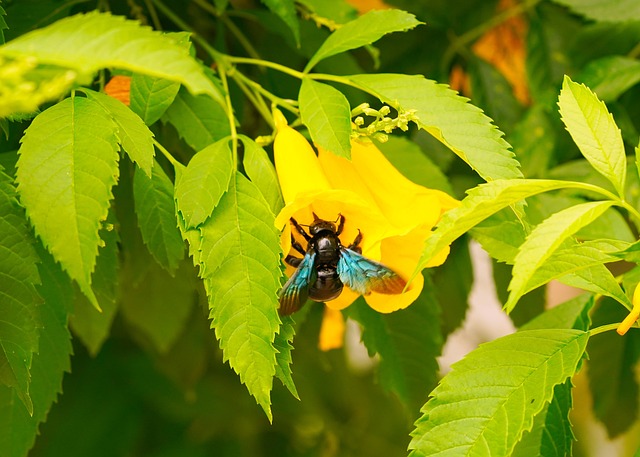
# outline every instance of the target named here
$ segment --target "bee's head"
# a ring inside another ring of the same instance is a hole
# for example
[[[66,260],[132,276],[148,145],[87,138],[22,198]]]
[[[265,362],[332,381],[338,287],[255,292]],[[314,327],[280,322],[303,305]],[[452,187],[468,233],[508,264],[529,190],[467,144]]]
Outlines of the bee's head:
[[[314,217],[314,221],[309,227],[309,231],[312,236],[314,236],[325,230],[328,230],[334,233],[336,232],[336,227],[335,223],[321,219],[314,213],[312,213]]]

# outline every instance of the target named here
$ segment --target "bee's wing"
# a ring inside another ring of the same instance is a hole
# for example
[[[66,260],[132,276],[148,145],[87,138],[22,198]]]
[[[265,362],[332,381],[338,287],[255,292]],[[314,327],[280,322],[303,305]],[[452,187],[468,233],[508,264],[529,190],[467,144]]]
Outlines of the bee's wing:
[[[341,255],[337,267],[337,271],[342,282],[358,293],[364,295],[374,292],[385,294],[398,294],[402,292],[406,284],[406,282],[392,270],[380,263],[369,259],[354,251],[347,248],[341,247]]]
[[[314,270],[315,252],[306,253],[296,270],[284,285],[279,295],[279,301],[280,305],[279,310],[280,315],[288,315],[300,309],[307,299],[309,285],[315,272]]]

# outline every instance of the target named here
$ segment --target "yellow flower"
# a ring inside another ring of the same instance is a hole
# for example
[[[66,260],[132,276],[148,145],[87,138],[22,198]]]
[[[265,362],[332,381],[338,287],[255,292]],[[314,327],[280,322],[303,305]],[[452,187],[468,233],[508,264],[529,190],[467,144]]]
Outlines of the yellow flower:
[[[640,317],[640,284],[638,284],[635,289],[632,301],[633,307],[629,314],[617,328],[617,333],[622,336],[633,326]]]
[[[276,110],[275,115],[277,130],[274,146],[275,164],[286,205],[276,217],[276,226],[283,231],[281,241],[283,252],[300,257],[291,247],[291,216],[304,226],[313,223],[313,212],[321,219],[336,221],[341,214],[345,219],[344,229],[340,236],[342,243],[347,246],[355,239],[359,230],[362,235],[362,255],[389,267],[405,280],[409,279],[417,264],[425,241],[444,212],[458,205],[458,201],[443,192],[426,188],[409,181],[386,159],[373,143],[352,140],[352,157],[350,161],[320,149],[317,157],[311,146],[301,134],[287,125],[283,115]],[[377,311],[387,313],[408,307],[417,297],[423,288],[423,278],[419,274],[401,294],[391,295],[373,292],[365,296],[366,303]],[[339,297],[325,303],[330,309],[339,310],[349,306],[359,295],[345,286]],[[432,259],[428,266],[442,265],[448,254],[447,248]],[[306,242],[294,232],[297,241],[306,249]],[[294,268],[288,267],[289,275]]]

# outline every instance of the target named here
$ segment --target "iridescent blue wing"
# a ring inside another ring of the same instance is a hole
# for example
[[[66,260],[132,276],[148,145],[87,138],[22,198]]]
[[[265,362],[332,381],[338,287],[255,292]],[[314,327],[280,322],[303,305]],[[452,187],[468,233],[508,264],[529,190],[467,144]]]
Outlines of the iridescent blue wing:
[[[380,263],[369,259],[354,251],[347,248],[341,247],[341,255],[337,265],[337,271],[342,282],[358,293],[364,295],[374,292],[385,294],[398,294],[402,292],[406,284],[406,282],[392,270]]]
[[[279,295],[279,301],[280,305],[279,310],[279,315],[288,315],[300,309],[307,299],[309,286],[315,275],[315,271],[314,266],[316,253],[312,251],[306,253],[296,270],[284,285]]]

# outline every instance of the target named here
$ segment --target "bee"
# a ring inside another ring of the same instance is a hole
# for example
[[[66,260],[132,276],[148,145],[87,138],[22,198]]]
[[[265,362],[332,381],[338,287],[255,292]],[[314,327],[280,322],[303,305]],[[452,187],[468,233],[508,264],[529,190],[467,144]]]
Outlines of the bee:
[[[292,232],[292,247],[304,257],[300,258],[292,255],[286,255],[285,261],[296,269],[280,291],[279,298],[279,314],[288,315],[300,309],[308,298],[314,301],[323,302],[338,298],[345,284],[354,291],[362,295],[367,295],[373,292],[385,294],[400,294],[407,284],[397,273],[380,263],[362,256],[360,246],[363,236],[358,228],[358,234],[352,243],[345,248],[339,237],[343,230],[345,222],[344,216],[339,215],[337,223],[321,219],[313,212],[314,222],[308,226],[309,234],[293,217],[289,220],[295,229],[307,242],[306,250],[295,239]]]

